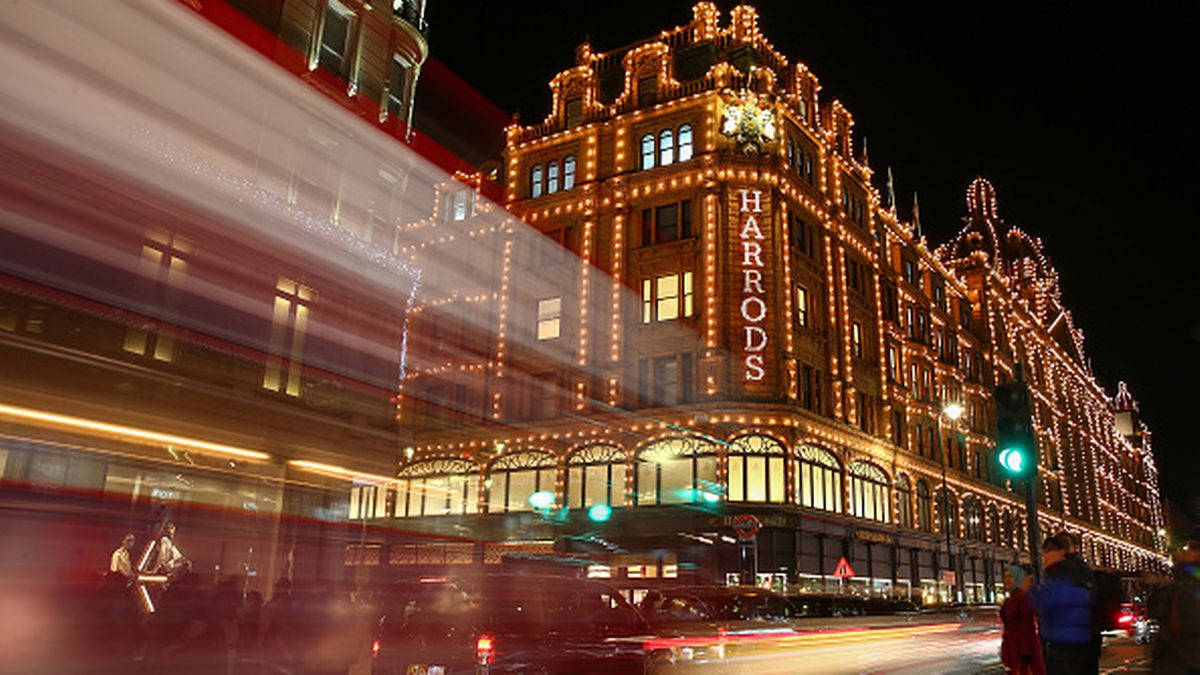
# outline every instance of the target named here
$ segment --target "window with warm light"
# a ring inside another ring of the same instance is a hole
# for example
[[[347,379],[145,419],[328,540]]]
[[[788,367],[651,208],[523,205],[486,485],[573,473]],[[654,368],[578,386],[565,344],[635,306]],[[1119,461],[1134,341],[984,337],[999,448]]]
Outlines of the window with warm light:
[[[851,340],[852,352],[854,356],[861,359],[863,357],[862,336],[862,325],[858,322],[853,322],[851,328]]]
[[[264,389],[280,392],[292,396],[301,396],[301,368],[311,303],[315,296],[311,288],[287,278],[281,277],[277,284],[274,302],[270,346],[262,385]]]
[[[566,501],[570,508],[583,509],[598,504],[613,506],[621,506],[624,502],[626,467],[625,453],[620,447],[608,445],[592,445],[574,453],[568,459],[567,464]]]
[[[718,503],[723,499],[717,481],[717,455],[715,447],[708,443],[693,438],[671,438],[652,443],[638,453],[635,465],[635,497],[637,506],[694,503]]]
[[[400,470],[395,509],[395,517],[411,517],[474,514],[478,512],[478,499],[480,483],[478,467],[468,460],[439,458],[432,460],[426,460],[407,465]]]
[[[770,438],[758,435],[736,438],[729,446],[727,452],[727,493],[730,501],[743,502],[761,502],[784,503],[786,480],[785,474],[786,452],[784,446]]]
[[[890,522],[890,489],[887,478],[881,469],[865,462],[850,463],[848,475],[850,506],[850,513],[856,517],[879,522]]]
[[[694,313],[694,276],[691,271],[680,273],[661,275],[653,279],[642,279],[642,323],[660,322],[692,317]]]
[[[548,340],[560,337],[561,331],[561,319],[562,301],[561,297],[553,297],[539,300],[537,306],[537,340]]]
[[[830,453],[824,449],[809,445],[802,445],[797,448],[794,478],[796,490],[801,506],[827,511],[840,512],[842,508],[842,469],[837,459]]]
[[[808,327],[808,296],[807,291],[804,287],[797,285],[795,291],[796,315],[797,325],[801,327]]]
[[[897,479],[896,483],[897,511],[897,522],[900,527],[905,528],[912,528],[913,524],[912,503],[912,492],[910,480],[907,475],[901,474]]]
[[[142,247],[140,274],[150,290],[151,303],[167,310],[175,308],[178,304],[187,279],[188,265],[185,255],[191,252],[191,244],[181,237],[165,232],[153,231],[148,234],[149,241]],[[155,321],[128,326],[122,349],[130,354],[147,355],[159,361],[169,362],[175,359],[176,344],[174,337],[168,332],[163,332]]]
[[[557,462],[552,454],[541,452],[523,452],[501,457],[493,462],[486,483],[488,487],[488,512],[495,513],[530,511],[534,508],[529,499],[534,493],[543,491],[556,492]]]

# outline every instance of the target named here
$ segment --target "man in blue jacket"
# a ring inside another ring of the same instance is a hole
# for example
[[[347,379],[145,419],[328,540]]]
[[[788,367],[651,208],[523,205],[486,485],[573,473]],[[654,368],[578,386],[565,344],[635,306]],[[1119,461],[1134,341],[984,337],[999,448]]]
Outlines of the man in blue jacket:
[[[1094,657],[1095,643],[1094,607],[1096,596],[1094,577],[1081,573],[1080,566],[1071,564],[1066,560],[1071,543],[1062,536],[1052,536],[1043,543],[1042,551],[1045,574],[1042,584],[1032,591],[1042,636],[1044,657],[1047,673],[1067,675],[1097,672],[1097,663]]]

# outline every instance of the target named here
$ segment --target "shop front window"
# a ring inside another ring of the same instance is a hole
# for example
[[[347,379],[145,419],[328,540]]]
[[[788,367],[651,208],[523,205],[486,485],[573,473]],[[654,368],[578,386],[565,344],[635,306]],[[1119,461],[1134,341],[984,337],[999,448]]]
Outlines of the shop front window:
[[[739,437],[730,444],[727,456],[728,493],[730,501],[764,502],[781,503],[785,500],[785,463],[786,451],[779,442],[764,436],[755,435]]]
[[[856,462],[849,465],[849,481],[850,513],[857,517],[880,522],[889,522],[890,489],[886,475],[876,466],[863,462]]]
[[[606,445],[593,445],[574,453],[568,458],[567,503],[571,509],[582,509],[598,504],[613,506],[624,505],[625,478],[626,474],[625,452],[618,447]]]
[[[494,461],[490,469],[487,481],[489,494],[488,511],[492,513],[529,511],[534,510],[529,498],[536,492],[547,491],[554,492],[556,487],[557,462],[552,454],[540,452],[523,452],[501,457]]]
[[[636,462],[635,487],[636,505],[641,506],[696,503],[717,503],[724,499],[717,481],[717,455],[715,446],[697,439],[685,438],[671,438],[658,441],[647,446],[638,453]]]
[[[810,445],[802,445],[797,448],[795,479],[800,505],[816,509],[835,512],[841,512],[842,469],[837,459],[826,450]]]
[[[478,512],[479,474],[477,465],[471,461],[456,459],[421,460],[400,469],[395,510],[395,517],[411,517],[474,514]]]

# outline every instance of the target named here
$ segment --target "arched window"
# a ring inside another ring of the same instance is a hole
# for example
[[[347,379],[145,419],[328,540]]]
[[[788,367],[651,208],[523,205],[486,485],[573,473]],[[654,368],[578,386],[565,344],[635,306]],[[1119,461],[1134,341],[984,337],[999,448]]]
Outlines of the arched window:
[[[797,454],[795,475],[796,487],[800,505],[821,510],[840,512],[842,507],[842,469],[836,458],[829,452],[818,447],[802,445],[797,448]]]
[[[740,437],[733,441],[727,449],[727,463],[728,497],[730,501],[765,502],[781,503],[785,501],[785,466],[786,450],[782,445],[769,437],[753,435]]]
[[[539,164],[530,168],[530,183],[531,187],[530,192],[531,198],[541,197],[543,188],[542,181],[542,175],[543,171],[542,166]]]
[[[641,167],[644,170],[654,168],[655,164],[655,138],[653,133],[646,133],[641,140],[641,156],[642,154]]]
[[[418,461],[400,469],[395,512],[395,517],[410,517],[473,514],[478,513],[479,475],[478,465],[471,461],[460,459],[443,458]]]
[[[948,530],[953,538],[960,536],[958,503],[956,496],[944,490],[938,489],[936,497],[940,515],[939,519],[943,534]]]
[[[912,507],[912,490],[910,480],[906,474],[900,474],[896,481],[897,511],[897,521],[900,526],[904,528],[912,528],[913,524]]]
[[[888,479],[880,468],[865,462],[855,462],[849,465],[849,480],[850,514],[861,518],[883,522],[889,522],[890,490]]]
[[[1013,517],[1011,511],[1005,511],[1003,517],[1003,528],[1002,537],[999,543],[1004,546],[1013,546]]]
[[[620,506],[624,504],[625,479],[626,473],[625,453],[620,447],[607,445],[592,445],[573,453],[568,459],[568,471],[566,502],[571,509],[582,509],[597,504]]]
[[[563,190],[571,190],[575,184],[576,162],[574,155],[567,155],[563,161]]]
[[[669,438],[652,443],[639,452],[636,461],[635,490],[636,504],[640,506],[692,503],[715,503],[721,500],[720,488],[717,482],[717,454],[713,445],[691,438]]]
[[[674,163],[674,132],[670,129],[661,130],[659,137],[659,142],[660,166],[666,166]]]
[[[984,540],[983,531],[984,524],[982,508],[978,498],[973,496],[969,496],[964,501],[963,511],[965,531],[965,538],[974,541],[980,541]]]
[[[677,159],[681,162],[687,161],[691,159],[693,155],[693,132],[691,124],[684,124],[679,127],[677,136],[678,146]]]
[[[522,452],[497,458],[492,464],[488,476],[489,497],[488,508],[489,513],[528,511],[534,510],[528,499],[536,492],[543,491],[555,492],[556,487],[556,469],[557,461],[553,455],[543,452]]]
[[[988,532],[991,537],[991,542],[994,544],[999,544],[1000,540],[999,520],[997,511],[994,504],[988,507]]]
[[[557,161],[551,161],[547,163],[547,194],[553,194],[557,192],[559,188],[559,166]]]
[[[932,531],[932,507],[930,491],[927,483],[923,478],[917,481],[917,504],[918,526],[921,531]]]

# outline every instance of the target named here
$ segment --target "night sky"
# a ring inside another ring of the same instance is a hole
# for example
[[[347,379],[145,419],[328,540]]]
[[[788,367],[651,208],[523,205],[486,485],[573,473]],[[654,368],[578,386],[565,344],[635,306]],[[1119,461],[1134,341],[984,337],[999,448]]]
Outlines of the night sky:
[[[1133,3],[1106,10],[1098,3],[1076,3],[1073,9],[1041,3],[953,3],[941,8],[928,3],[812,2],[759,0],[760,26],[771,42],[792,61],[803,61],[821,79],[823,100],[840,98],[854,116],[856,138],[866,137],[880,187],[891,165],[903,214],[919,191],[922,222],[932,244],[943,242],[961,227],[967,183],[980,174],[995,184],[1001,217],[1043,240],[1100,381],[1112,394],[1119,379],[1127,380],[1154,435],[1154,447],[1168,497],[1200,516],[1200,467],[1193,438],[1200,367],[1200,288],[1195,262],[1199,252],[1195,205],[1200,196],[1196,127],[1200,57],[1192,42],[1200,12],[1183,4]],[[595,50],[607,51],[690,20],[691,1],[590,2],[430,0],[432,55],[507,114],[519,109],[525,122],[540,121],[550,105],[548,79],[573,64],[574,47],[588,36]],[[734,3],[719,2],[724,24]]]

